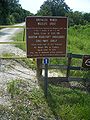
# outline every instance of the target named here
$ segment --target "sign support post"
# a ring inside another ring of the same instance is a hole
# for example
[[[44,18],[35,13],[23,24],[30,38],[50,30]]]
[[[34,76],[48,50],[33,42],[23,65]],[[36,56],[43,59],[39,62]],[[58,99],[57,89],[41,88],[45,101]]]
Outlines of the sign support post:
[[[44,61],[45,67],[45,71],[44,84],[44,88],[45,96],[47,99],[48,91],[48,62],[49,62],[48,58],[45,58]]]
[[[39,80],[42,75],[42,59],[37,59],[37,77]]]

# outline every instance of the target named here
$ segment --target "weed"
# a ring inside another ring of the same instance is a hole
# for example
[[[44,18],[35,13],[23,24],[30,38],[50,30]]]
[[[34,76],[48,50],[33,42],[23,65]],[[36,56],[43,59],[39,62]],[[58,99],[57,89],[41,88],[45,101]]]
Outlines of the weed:
[[[90,94],[86,93],[86,92],[75,89],[74,89],[59,87],[54,86],[50,85],[49,88],[48,102],[51,107],[51,110],[52,108],[54,114],[57,116],[58,116],[63,120],[89,120],[90,118]]]

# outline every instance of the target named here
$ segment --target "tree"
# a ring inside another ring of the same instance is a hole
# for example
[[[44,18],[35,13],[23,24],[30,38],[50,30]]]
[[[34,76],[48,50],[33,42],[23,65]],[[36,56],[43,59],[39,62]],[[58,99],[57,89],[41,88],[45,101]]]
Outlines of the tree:
[[[1,0],[0,3],[0,24],[5,24],[3,25],[7,24],[11,24],[18,23],[25,21],[25,17],[31,15],[33,15],[28,11],[23,9],[19,3],[19,0]]]
[[[84,13],[84,19],[88,22],[90,22],[90,13]]]
[[[84,25],[88,22],[84,19],[84,16],[82,12],[77,11],[73,12],[74,11],[70,12],[67,14],[67,15],[69,19],[69,24],[70,26],[75,25],[80,25],[78,24]]]
[[[17,0],[0,0],[0,24],[8,24],[8,18],[10,14],[10,11],[12,7],[13,6],[17,4],[18,4],[19,1]]]
[[[9,14],[9,10],[8,7],[9,9],[8,2],[4,0],[1,0],[0,3],[0,24],[6,23],[7,22],[8,12]]]
[[[41,5],[39,12],[38,10],[37,15],[44,16],[52,16],[51,4],[52,3],[48,0],[47,1],[46,0],[42,6]]]
[[[38,11],[37,15],[46,15],[49,16],[47,15],[58,16],[65,16],[67,12],[68,13],[70,10],[70,9],[66,3],[65,4],[64,0],[47,0],[47,2],[46,0],[42,6],[41,6],[39,11]]]

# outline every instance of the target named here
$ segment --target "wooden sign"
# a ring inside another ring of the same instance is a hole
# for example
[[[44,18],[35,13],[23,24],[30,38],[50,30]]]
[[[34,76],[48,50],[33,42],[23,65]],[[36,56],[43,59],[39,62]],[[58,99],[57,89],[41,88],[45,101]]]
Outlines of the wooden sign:
[[[86,68],[90,68],[90,55],[84,55],[83,60],[82,67]]]
[[[35,58],[50,57],[58,57],[65,56],[66,54],[67,38],[67,18],[65,17],[27,17],[26,20],[26,32],[27,48],[27,57]]]

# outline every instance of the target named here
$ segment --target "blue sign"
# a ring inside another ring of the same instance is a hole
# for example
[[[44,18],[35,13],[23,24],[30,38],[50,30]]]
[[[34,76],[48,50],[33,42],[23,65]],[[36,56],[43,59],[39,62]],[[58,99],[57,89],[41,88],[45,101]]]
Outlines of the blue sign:
[[[48,64],[48,60],[49,62],[48,58],[45,58],[44,60],[44,64]]]

